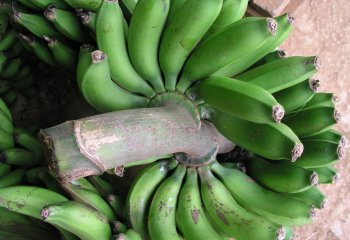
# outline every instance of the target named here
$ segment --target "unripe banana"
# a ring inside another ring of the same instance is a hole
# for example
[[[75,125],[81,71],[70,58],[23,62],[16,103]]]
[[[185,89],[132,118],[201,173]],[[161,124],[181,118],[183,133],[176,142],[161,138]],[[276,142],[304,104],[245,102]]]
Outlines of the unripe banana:
[[[205,39],[206,39],[212,36],[222,30],[229,25],[241,19],[244,15],[246,11],[248,4],[248,0],[224,0],[222,8],[219,15],[213,24],[208,31],[204,38]]]
[[[1,129],[11,134],[12,134],[14,129],[12,121],[8,116],[8,115],[5,111],[0,108],[0,129]]]
[[[212,109],[208,109],[211,120],[220,133],[233,142],[243,148],[251,152],[269,159],[275,160],[280,159],[287,159],[293,162],[297,160],[302,154],[303,150],[303,146],[298,138],[288,126],[281,123],[272,123],[260,124],[237,118],[231,115]]]
[[[63,202],[46,205],[40,212],[41,216],[44,221],[60,227],[65,230],[73,233],[81,239],[88,240],[97,240],[95,239],[107,240],[111,239],[112,234],[107,220],[102,214],[97,211],[90,208],[80,203],[72,201]]]
[[[15,89],[10,89],[6,94],[2,96],[2,98],[7,105],[11,105],[12,104],[16,101],[17,97],[17,91],[13,90]]]
[[[310,136],[311,137],[304,138],[301,140],[306,141],[320,140],[332,143],[337,144],[340,146],[346,147],[347,145],[347,141],[346,137],[336,130],[334,129],[330,129],[326,131],[319,134]]]
[[[93,11],[93,12],[98,10],[103,0],[88,0],[90,1],[82,0],[63,0],[67,3],[72,7],[76,9],[84,9],[89,11]]]
[[[234,198],[241,206],[258,215],[262,216],[270,221],[288,226],[293,226],[305,224],[310,222],[315,213],[311,205],[305,203],[275,192],[266,189],[262,187],[247,175],[239,170],[222,167],[219,163],[214,163],[211,167],[212,171],[216,174]]]
[[[287,114],[294,110],[298,108],[302,108],[314,95],[320,85],[319,80],[315,79],[308,79],[288,88],[282,90],[274,93],[273,95],[278,102],[283,106]],[[293,99],[293,101],[290,100]]]
[[[69,183],[67,184],[62,184],[62,187],[70,194],[71,198],[78,202],[82,203],[86,205],[91,208],[95,209],[98,211],[110,221],[116,220],[116,216],[113,211],[112,209],[104,199],[98,194],[87,189],[81,188],[79,188]]]
[[[318,174],[319,182],[319,183],[324,184],[336,183],[339,177],[338,173],[337,172],[332,166],[327,166],[329,167],[315,168],[311,168],[308,170],[316,172]]]
[[[280,122],[284,115],[284,109],[275,99],[272,95],[260,87],[234,79],[223,77],[210,77],[210,78],[203,80],[195,86],[197,94],[204,102],[212,107],[231,115],[246,120],[258,123]]]
[[[0,52],[0,74],[3,72],[8,59],[6,55],[7,54],[5,54],[2,52]]]
[[[117,0],[104,0],[97,14],[96,25],[96,36],[98,47],[99,49],[107,54],[110,73],[112,79],[122,87],[131,92],[140,93],[150,98],[155,94],[152,88],[138,74],[133,67],[130,61],[127,50],[127,44],[125,39],[124,26],[124,22],[122,13]]]
[[[43,10],[47,8],[48,6],[53,4],[54,5],[58,8],[62,9],[71,10],[71,7],[63,1],[61,0],[31,0],[31,2],[39,8]]]
[[[109,204],[113,210],[116,215],[120,218],[127,219],[125,205],[121,198],[118,196],[113,194],[109,194],[105,196],[106,200]]]
[[[0,178],[0,189],[20,184],[22,181],[26,170],[24,169],[16,169],[14,170],[13,170],[4,176]]]
[[[25,77],[26,77],[30,76],[32,71],[32,67],[27,64],[23,65],[25,66],[22,66],[18,73],[13,80],[16,81],[18,81],[24,78]],[[23,45],[22,42],[21,44]]]
[[[55,28],[45,17],[35,14],[26,13],[22,12],[15,12],[13,15],[15,22],[19,24],[36,36],[40,38],[45,35],[51,38],[62,38],[62,36]]]
[[[12,59],[7,63],[5,68],[3,72],[1,73],[0,77],[6,79],[13,79],[19,71],[23,63],[23,59],[21,57],[17,57],[17,58]]]
[[[269,53],[259,60],[257,62],[247,69],[247,71],[248,71],[255,68],[265,64],[268,63],[288,57],[287,56],[287,52],[284,50],[276,50],[274,51]]]
[[[90,36],[83,26],[77,15],[70,11],[66,11],[58,8],[59,7],[55,5],[51,5],[45,10],[44,14],[47,19],[53,23],[53,24],[60,33],[66,37],[80,43],[86,43],[90,41]]]
[[[183,179],[186,172],[186,167],[183,165],[178,165],[174,173],[165,180],[162,183],[157,190],[153,198],[149,209],[148,218],[148,226],[149,234],[151,239],[166,240],[170,240],[181,239],[178,234],[176,227],[176,211],[177,201]]]
[[[175,13],[179,11],[183,5],[187,0],[171,0],[171,1],[168,14],[166,21],[165,26],[168,26],[171,21],[172,23],[173,15],[174,17]]]
[[[160,66],[165,77],[166,89],[174,92],[178,76],[187,58],[211,26],[217,17],[221,9],[224,0],[215,0],[209,1],[193,0],[191,1],[186,1],[174,15],[171,21],[165,30],[160,45],[159,56]],[[143,63],[140,60],[139,63]]]
[[[9,133],[0,128],[0,152],[5,150],[9,148],[13,148],[14,146],[14,139],[11,133]]]
[[[15,128],[14,131],[14,139],[17,145],[20,146],[29,151],[34,155],[34,159],[38,162],[43,159],[43,152],[39,140],[29,132],[23,129],[19,128]]]
[[[259,216],[252,213],[240,206],[231,195],[227,189],[210,171],[208,167],[200,167],[198,170],[201,181],[201,193],[205,208],[209,216],[217,227],[226,234],[238,240],[247,240],[270,239],[284,239],[284,229],[275,224],[272,223]]]
[[[112,229],[114,233],[125,233],[127,232],[127,228],[122,222],[118,221],[114,221],[110,224],[112,225]]]
[[[317,172],[310,170],[305,169],[301,167],[295,166],[291,164],[277,163],[272,163],[256,156],[250,156],[246,159],[245,164],[247,171],[248,175],[250,176],[261,185],[273,191],[277,192],[288,193],[299,192],[304,191],[318,184],[319,178]]]
[[[319,61],[317,57],[300,57],[294,56],[292,57],[285,58],[268,63],[241,74],[235,77],[236,79],[254,84],[263,88],[269,92],[273,93],[295,85],[307,79],[313,75],[319,68]]]
[[[6,51],[6,54],[9,59],[21,56],[22,55],[26,55],[26,53],[24,53],[24,49],[25,49],[23,45],[20,41],[16,41],[10,49]]]
[[[33,1],[23,0],[18,0],[19,3],[32,10],[36,11],[40,11],[42,9],[40,8],[33,3]]]
[[[6,33],[4,37],[1,38],[0,43],[0,50],[1,52],[5,51],[9,49],[14,45],[17,40],[16,33],[14,29],[12,28]]]
[[[121,0],[122,3],[127,9],[130,14],[133,15],[134,10],[138,2],[138,0]]]
[[[200,193],[197,172],[195,169],[189,168],[188,167],[186,180],[181,190],[178,201],[179,201],[178,206],[176,212],[176,218],[177,226],[183,235],[186,240],[209,239],[216,239],[218,240],[223,239],[216,231],[213,227],[210,222],[207,218],[206,213],[202,205],[203,205]]]
[[[183,92],[188,88],[188,86],[204,77],[211,75],[230,64],[234,62],[239,66],[244,64],[239,60],[249,54],[256,51],[266,42],[271,39],[276,35],[277,27],[277,21],[271,18],[264,19],[260,18],[245,18],[229,26],[223,31],[197,46],[196,50],[192,54],[184,65],[183,73],[177,86],[177,89]],[[251,64],[263,56],[257,58]],[[246,65],[247,68],[250,65]]]
[[[30,152],[21,148],[10,148],[5,150],[0,153],[0,162],[1,162],[21,167],[22,168],[28,168],[33,167],[38,164],[38,160],[34,158],[34,155]]]
[[[100,195],[105,197],[109,195],[110,194],[114,194],[115,192],[112,185],[107,181],[103,179],[99,176],[89,176],[88,179],[99,193]]]
[[[164,92],[164,86],[158,62],[158,50],[163,27],[168,13],[170,2],[169,0],[139,0],[133,12],[130,24],[128,38],[128,48],[131,62],[140,76],[151,84],[157,93]],[[164,38],[166,35],[163,35],[163,40]],[[162,60],[160,57],[160,63]]]
[[[3,163],[0,163],[0,178],[4,176],[10,172],[11,170],[11,165]]]
[[[19,34],[20,38],[24,40],[24,41],[28,43],[28,45],[32,50],[38,57],[40,60],[53,67],[57,67],[58,63],[57,62],[53,56],[46,43],[42,40],[38,38],[32,37],[27,36],[23,34]]]
[[[81,19],[82,23],[89,31],[92,36],[93,34],[93,37],[97,37],[95,36],[96,32],[96,13],[90,12],[85,12],[79,15]]]
[[[174,159],[170,160],[164,160],[152,163],[138,174],[138,177],[134,181],[128,193],[126,204],[127,213],[129,222],[131,227],[136,231],[144,238],[148,237],[147,230],[147,226],[146,219],[148,207],[151,201],[151,198],[159,185],[165,178],[169,171],[173,169],[177,165]]]
[[[329,166],[335,163],[340,159],[344,158],[345,154],[345,149],[343,146],[336,144],[320,140],[315,140],[313,141],[303,141],[304,151],[302,155],[297,162],[293,163],[294,165],[303,167],[304,168],[316,168]]]
[[[70,70],[74,72],[76,71],[78,59],[78,53],[75,48],[61,41],[44,36],[44,39],[48,42],[48,46],[52,53],[52,54],[57,62],[61,65]]]
[[[106,54],[100,51],[95,51],[90,54],[86,53],[81,56],[78,63],[77,72],[77,79],[80,90],[88,103],[101,112],[107,112],[126,109],[146,107],[148,104],[148,99],[133,94],[121,88],[112,81],[109,71],[109,67]]]
[[[297,193],[287,194],[287,196],[295,198],[303,201],[307,203],[307,204],[311,204],[315,207],[321,209],[323,209],[324,208],[327,201],[326,197],[317,187],[313,187],[305,191]]]
[[[319,107],[331,107],[335,106],[338,100],[337,96],[336,96],[332,93],[318,92],[320,93],[316,93],[302,108],[302,110],[307,110]],[[299,112],[300,111],[296,110],[292,112],[292,114],[294,113],[295,114]]]
[[[12,115],[9,109],[4,101],[0,98],[0,109],[5,113],[8,118],[12,121]]]

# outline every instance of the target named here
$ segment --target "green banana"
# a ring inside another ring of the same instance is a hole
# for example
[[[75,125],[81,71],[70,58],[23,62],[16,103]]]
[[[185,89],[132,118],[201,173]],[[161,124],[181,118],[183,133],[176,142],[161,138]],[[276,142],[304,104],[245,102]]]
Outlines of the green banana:
[[[197,171],[194,169],[188,167],[186,180],[181,190],[178,201],[178,206],[176,212],[176,218],[177,226],[183,235],[186,240],[209,239],[216,239],[218,240],[223,239],[220,234],[218,234],[211,224],[206,215],[206,213],[202,205],[203,205],[199,189]]]
[[[94,12],[98,10],[103,0],[92,0],[88,1],[84,0],[63,0],[67,3],[72,7],[76,9],[84,9],[89,11],[93,11]]]
[[[278,26],[277,21],[271,18],[244,18],[226,28],[218,34],[198,45],[196,49],[189,58],[185,64],[180,80],[177,86],[177,90],[184,92],[188,87],[192,83],[197,81],[204,77],[211,75],[233,62],[240,66],[240,59],[246,55],[256,51],[266,42],[268,41],[276,35],[277,27]],[[257,58],[252,64],[259,58]]]
[[[124,22],[122,12],[117,1],[113,0],[103,0],[101,7],[97,13],[96,24],[96,37],[98,48],[107,54],[110,73],[112,80],[114,81],[122,87],[131,92],[140,93],[150,98],[155,95],[153,89],[149,86],[145,80],[141,78],[135,70],[130,61],[127,50],[124,29]]]
[[[281,123],[274,123],[260,124],[237,118],[214,109],[208,109],[210,117],[210,119],[221,134],[239,146],[251,152],[269,159],[286,159],[295,162],[302,154],[303,150],[303,146],[301,142],[298,138],[288,126]]]
[[[34,85],[35,81],[33,75],[29,75],[25,77],[24,78],[17,81],[12,82],[11,84],[14,89],[18,90],[22,90],[30,87]]]
[[[308,110],[311,109],[319,107],[333,107],[336,105],[337,101],[338,98],[332,93],[318,92],[320,93],[317,93],[303,106],[301,110]],[[300,110],[296,110],[291,113],[291,116],[293,113],[297,114]]]
[[[210,77],[210,78],[203,80],[195,86],[197,94],[207,104],[214,108],[239,118],[253,122],[259,123],[280,122],[284,115],[284,109],[275,99],[272,95],[260,87],[234,79],[223,77]]]
[[[72,199],[76,201],[84,204],[91,208],[92,208],[98,211],[110,221],[116,220],[116,216],[113,210],[112,209],[104,199],[98,194],[90,190],[82,188],[79,188],[69,183],[65,184],[62,184],[63,189],[67,192],[68,192]]]
[[[58,63],[64,67],[74,72],[76,71],[78,59],[78,53],[75,48],[61,41],[44,36],[44,39],[48,42],[48,46],[53,56]]]
[[[46,43],[42,40],[38,38],[32,37],[27,36],[23,34],[19,34],[19,35],[24,41],[28,43],[28,45],[32,50],[38,57],[40,60],[53,67],[57,67],[58,63],[57,62],[53,56],[49,48],[48,48]]]
[[[5,54],[2,52],[0,52],[0,74],[3,72],[8,59],[6,55],[7,54]]]
[[[166,88],[168,90],[174,91],[177,81],[178,76],[186,60],[192,51],[200,41],[218,16],[222,6],[223,0],[204,1],[196,0],[184,2],[180,9],[176,12],[172,18],[172,20],[166,28],[161,41],[159,53],[159,59],[161,68],[164,75]]]
[[[122,3],[127,9],[130,14],[133,15],[134,10],[138,2],[138,0],[121,0]]]
[[[30,152],[21,148],[9,148],[0,153],[0,162],[1,162],[21,167],[22,168],[28,168],[36,166],[38,164],[38,160],[34,158],[34,155]]]
[[[31,0],[31,3],[35,5],[39,8],[43,10],[50,6],[51,5],[56,5],[54,6],[61,9],[70,10],[71,10],[71,8],[67,3],[66,5],[65,1],[59,0]]]
[[[187,0],[171,0],[167,17],[165,25],[166,28],[168,26],[170,22],[172,22],[173,17],[179,10]]]
[[[14,78],[19,71],[23,63],[23,59],[21,57],[17,57],[17,58],[12,59],[7,63],[5,68],[4,70],[0,75],[0,77],[6,79],[10,79]]]
[[[107,194],[105,198],[113,210],[117,217],[121,218],[126,219],[126,214],[124,202],[122,200],[119,196],[112,194]]]
[[[39,11],[42,9],[40,8],[33,3],[33,1],[23,0],[18,0],[18,2],[27,8],[28,8],[35,11]]]
[[[78,178],[80,179],[75,179],[70,182],[70,184],[74,185],[76,188],[85,189],[93,192],[97,194],[99,194],[99,192],[92,183],[85,178]]]
[[[85,43],[91,41],[92,41],[90,36],[83,26],[77,15],[70,11],[63,10],[58,7],[59,6],[54,5],[50,5],[45,11],[44,14],[47,19],[52,23],[61,34],[68,38],[80,43]]]
[[[146,219],[148,207],[151,201],[151,198],[159,185],[165,178],[167,176],[168,172],[175,168],[177,164],[174,159],[169,160],[164,160],[152,163],[138,174],[138,177],[134,180],[132,185],[128,193],[126,204],[127,213],[130,226],[136,231],[144,238],[146,238],[148,234],[147,231],[147,226]]]
[[[0,152],[1,152],[9,148],[13,148],[14,146],[14,139],[12,135],[12,134],[9,133],[0,128]]]
[[[319,178],[317,172],[302,168],[291,164],[277,163],[272,163],[256,156],[250,156],[246,159],[245,164],[249,176],[250,176],[261,185],[268,189],[276,192],[289,193],[299,192],[304,191],[319,183]]]
[[[5,80],[1,80],[0,83],[0,95],[4,95],[5,94],[11,89],[11,85],[10,82]],[[2,98],[1,101],[3,101]]]
[[[6,33],[8,29],[9,23],[8,15],[2,11],[4,10],[3,6],[4,7],[3,5],[5,4],[3,0],[0,6],[0,36],[2,36]]]
[[[102,197],[103,196],[107,196],[110,194],[116,193],[115,192],[112,185],[107,181],[103,179],[99,176],[89,176],[88,179],[96,189]]]
[[[332,106],[316,106],[318,105],[308,108],[303,108],[296,112],[292,112],[285,116],[282,122],[290,127],[296,135],[301,138],[305,138],[314,135],[319,134],[332,128],[335,124],[341,120],[341,115],[339,111]]]
[[[111,223],[112,227],[114,233],[125,233],[127,232],[127,228],[122,222],[118,221],[114,221]]]
[[[327,201],[326,197],[318,188],[314,187],[311,188],[303,192],[287,194],[287,196],[295,198],[303,201],[307,203],[307,204],[311,204],[317,208],[321,209],[324,208]]]
[[[81,14],[80,15],[81,21],[84,26],[89,30],[90,34],[92,34],[95,38],[96,30],[96,13],[90,12],[85,12]]]
[[[273,95],[277,101],[278,102],[283,106],[286,112],[286,113],[290,113],[291,111],[296,109],[301,108],[312,98],[319,87],[320,85],[319,80],[315,79],[309,79],[301,82],[295,85],[290,87],[274,93]],[[293,99],[293,101],[290,100]]]
[[[16,31],[12,28],[1,38],[0,43],[0,50],[1,52],[5,51],[9,49],[16,43],[17,39],[16,35]]]
[[[222,8],[219,15],[208,31],[204,38],[205,39],[206,39],[214,35],[222,30],[226,27],[235,22],[241,19],[244,15],[248,6],[248,0],[224,0]]]
[[[238,204],[250,211],[258,215],[262,216],[270,221],[288,226],[302,225],[310,222],[315,213],[313,207],[305,203],[275,192],[265,189],[244,173],[238,170],[224,167],[218,163],[214,163],[211,167],[211,169],[219,178],[226,187]]]
[[[95,51],[90,54],[88,53],[82,54],[79,60],[77,70],[77,81],[81,91],[88,103],[101,112],[106,112],[126,109],[146,107],[148,105],[148,101],[145,97],[138,96],[128,92],[121,88],[112,81],[109,72],[109,66],[106,54],[100,51]]]
[[[316,57],[304,57],[292,56],[294,57],[289,57],[278,60],[268,63],[236,76],[235,77],[236,79],[254,84],[263,88],[269,92],[272,93],[282,90],[295,85],[307,79],[313,75],[319,68],[319,59]]]
[[[201,182],[201,193],[205,208],[214,225],[230,237],[233,237],[238,240],[279,239],[284,239],[284,229],[275,224],[268,221],[261,217],[250,212],[239,205],[231,195],[227,189],[211,172],[208,167],[200,167],[198,170]]]
[[[24,49],[25,49],[23,45],[20,41],[16,41],[10,49],[6,51],[6,54],[9,59],[25,55]]]
[[[176,227],[176,210],[177,200],[180,190],[183,179],[186,172],[186,166],[182,165],[178,165],[174,173],[161,183],[161,184],[155,193],[150,206],[148,216],[148,226],[149,234],[151,239],[164,239],[169,240],[176,239],[180,239]]]
[[[142,240],[141,236],[135,231],[133,229],[129,229],[126,233],[121,233],[117,235],[113,236],[112,240]]]
[[[128,48],[131,62],[140,76],[151,84],[157,93],[164,92],[164,86],[158,62],[158,48],[165,21],[169,10],[170,0],[165,0],[161,1],[157,0],[139,0],[133,12],[130,24],[128,38]],[[167,34],[163,33],[163,40]],[[162,59],[159,60],[161,63]]]
[[[63,201],[65,202],[54,203],[47,205],[41,209],[40,213],[42,218],[44,221],[60,227],[61,228],[72,233],[73,233],[81,239],[88,240],[94,240],[96,239],[107,240],[111,239],[112,234],[107,219],[97,211],[90,208],[80,203],[72,201]]]
[[[306,141],[320,140],[332,143],[337,144],[340,146],[346,147],[347,145],[347,141],[346,137],[339,132],[334,129],[330,129],[330,130],[323,132],[319,134],[310,136],[311,137],[304,138],[301,140]]]
[[[0,109],[5,113],[8,118],[12,121],[12,115],[9,109],[4,101],[0,98]]]
[[[12,121],[8,116],[8,115],[5,111],[0,108],[0,129],[1,129],[11,134],[12,134],[14,129]]]
[[[16,12],[12,15],[16,23],[20,24],[22,26],[34,35],[40,38],[42,38],[42,36],[47,36],[51,38],[57,38],[61,39],[63,37],[48,20],[44,17],[40,15],[28,13],[20,12]]]
[[[16,101],[17,97],[17,91],[13,90],[15,89],[10,89],[6,94],[2,96],[2,98],[7,105],[11,105],[12,104]]]
[[[332,143],[320,140],[316,140],[312,141],[303,141],[304,151],[301,157],[297,161],[292,164],[298,166],[305,168],[314,168],[325,167],[329,166],[333,164],[344,157],[345,151],[344,147],[337,144]]]
[[[20,184],[22,181],[26,170],[24,169],[16,169],[14,170],[13,170],[4,176],[0,178],[0,189]]]
[[[328,167],[314,168],[310,168],[309,170],[317,173],[319,178],[319,183],[323,184],[336,183],[339,177],[338,173],[337,172],[333,167],[329,166]]]
[[[11,170],[11,165],[3,163],[0,162],[0,178],[4,176],[10,172]]]
[[[23,129],[19,128],[15,128],[14,131],[14,139],[17,145],[20,146],[29,151],[34,155],[34,159],[38,162],[42,160],[44,158],[42,149],[39,140],[29,132]]]
[[[276,50],[274,51],[269,53],[263,57],[247,69],[246,71],[248,71],[255,68],[265,64],[268,63],[288,57],[287,56],[287,52],[284,50]]]

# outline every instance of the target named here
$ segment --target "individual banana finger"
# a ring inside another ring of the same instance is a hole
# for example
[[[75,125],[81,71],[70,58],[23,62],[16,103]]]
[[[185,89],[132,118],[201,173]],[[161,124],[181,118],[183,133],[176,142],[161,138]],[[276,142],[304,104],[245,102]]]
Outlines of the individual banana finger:
[[[0,178],[0,189],[20,184],[22,181],[26,170],[24,169],[16,169],[14,170],[13,170],[4,176]]]
[[[0,178],[4,176],[10,172],[11,170],[11,165],[3,163],[0,163]]]
[[[35,156],[30,152],[21,148],[10,148],[5,150],[0,153],[0,162],[4,163],[9,164],[23,168],[29,168],[33,167],[37,165],[39,161],[33,157]]]
[[[125,205],[121,198],[118,196],[114,194],[109,194],[105,196],[106,200],[109,204],[113,210],[116,215],[120,218],[127,219],[127,215],[125,209]]]
[[[8,116],[8,115],[5,111],[0,108],[0,129],[1,129],[11,134],[12,134],[14,129],[12,121]]]
[[[324,184],[328,184],[335,183],[337,182],[339,178],[339,174],[337,172],[332,166],[327,166],[329,167],[313,168],[308,169],[315,172],[318,174],[319,182],[319,183]]]
[[[317,187],[313,187],[305,191],[297,193],[293,193],[286,195],[303,201],[309,204],[311,204],[317,208],[322,209],[324,208],[327,201],[326,197]]]
[[[0,77],[6,79],[10,79],[14,78],[19,71],[23,63],[23,59],[21,57],[17,57],[17,58],[12,59],[7,63],[5,68],[3,72],[1,73]]]
[[[304,138],[301,140],[306,141],[310,141],[317,140],[324,141],[332,143],[337,144],[340,146],[346,147],[347,145],[347,141],[346,137],[336,130],[334,129],[330,129],[330,130],[323,132],[319,134],[310,136],[311,137]]]
[[[7,132],[0,128],[0,152],[5,150],[9,148],[13,148],[14,146],[14,139],[12,134]]]
[[[14,131],[14,139],[17,145],[20,146],[29,151],[34,155],[35,161],[39,162],[40,161],[43,159],[43,153],[40,142],[39,141],[36,137],[29,132],[23,129],[19,128],[15,128]]]
[[[4,37],[1,38],[0,43],[0,51],[3,52],[9,49],[15,44],[17,39],[16,37],[16,33],[14,29],[12,28],[6,33]]]

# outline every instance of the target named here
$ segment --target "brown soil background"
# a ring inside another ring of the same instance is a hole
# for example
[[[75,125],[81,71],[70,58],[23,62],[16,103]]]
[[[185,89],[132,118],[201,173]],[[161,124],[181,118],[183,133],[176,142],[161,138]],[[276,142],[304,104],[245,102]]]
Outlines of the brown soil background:
[[[289,38],[281,47],[290,55],[316,55],[320,57],[322,65],[320,70],[316,77],[321,80],[321,91],[329,92],[333,92],[340,98],[339,109],[342,111],[343,117],[341,122],[337,124],[336,128],[342,131],[348,139],[348,146],[350,142],[350,59],[350,2],[347,0],[339,0],[335,1],[325,0],[305,0],[292,14],[296,18],[294,31]],[[350,159],[349,148],[347,148],[347,156],[336,165],[341,177],[337,184],[321,186],[321,188],[328,197],[328,202],[325,209],[318,212],[316,219],[311,224],[296,229],[295,234],[297,240],[350,240]]]

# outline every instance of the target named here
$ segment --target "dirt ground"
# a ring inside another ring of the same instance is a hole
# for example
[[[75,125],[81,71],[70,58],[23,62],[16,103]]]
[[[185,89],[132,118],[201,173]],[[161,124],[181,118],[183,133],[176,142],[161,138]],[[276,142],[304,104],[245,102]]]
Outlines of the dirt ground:
[[[342,131],[348,139],[348,147],[350,143],[350,53],[350,4],[348,0],[339,0],[335,1],[325,0],[305,0],[303,4],[291,14],[296,18],[294,31],[288,40],[282,45],[281,49],[287,50],[289,55],[316,55],[320,57],[322,65],[320,70],[316,77],[321,80],[321,91],[330,92],[334,92],[340,99],[339,108],[342,112],[343,118],[336,128]],[[335,166],[339,171],[341,178],[336,184],[321,187],[328,197],[328,202],[325,209],[318,212],[316,219],[310,224],[296,230],[296,239],[301,240],[350,240],[350,157],[349,148],[347,148],[347,155]]]

